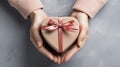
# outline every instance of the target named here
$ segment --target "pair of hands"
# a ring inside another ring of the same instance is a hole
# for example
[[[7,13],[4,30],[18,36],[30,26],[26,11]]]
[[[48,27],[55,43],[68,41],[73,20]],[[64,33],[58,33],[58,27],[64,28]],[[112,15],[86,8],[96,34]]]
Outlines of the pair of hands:
[[[69,50],[63,55],[61,56],[52,54],[51,52],[44,47],[43,43],[42,38],[39,33],[40,26],[43,20],[47,18],[47,16],[42,9],[40,9],[33,11],[30,15],[30,17],[32,21],[32,23],[30,31],[30,39],[36,48],[43,54],[51,60],[55,62],[56,63],[60,64],[68,61],[68,59],[69,61],[71,57],[81,49],[79,48],[83,47],[88,37],[89,26],[88,23],[88,16],[84,13],[77,11],[72,11],[74,12],[70,15],[73,17],[74,17],[79,21],[80,25],[80,33],[77,40],[76,44]],[[80,47],[78,47],[79,45]]]

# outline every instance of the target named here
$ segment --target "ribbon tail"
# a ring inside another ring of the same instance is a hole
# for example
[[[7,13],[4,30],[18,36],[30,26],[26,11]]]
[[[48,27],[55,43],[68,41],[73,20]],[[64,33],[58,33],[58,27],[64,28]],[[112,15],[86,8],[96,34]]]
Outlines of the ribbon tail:
[[[58,45],[59,51],[59,53],[62,53],[63,51],[63,32],[61,28],[58,28],[58,43],[59,47]]]

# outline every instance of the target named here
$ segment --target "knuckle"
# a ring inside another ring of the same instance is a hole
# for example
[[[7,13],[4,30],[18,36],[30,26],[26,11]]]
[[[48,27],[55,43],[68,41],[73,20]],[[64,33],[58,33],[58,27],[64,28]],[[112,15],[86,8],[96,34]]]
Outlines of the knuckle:
[[[83,41],[84,40],[84,36],[80,36],[78,40],[79,41]]]

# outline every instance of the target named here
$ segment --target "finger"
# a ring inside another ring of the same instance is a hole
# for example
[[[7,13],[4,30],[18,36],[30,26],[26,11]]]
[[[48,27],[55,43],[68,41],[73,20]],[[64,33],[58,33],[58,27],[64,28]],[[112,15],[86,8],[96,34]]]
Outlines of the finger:
[[[88,22],[88,16],[87,15],[83,13],[79,13],[77,17],[76,17],[78,21],[80,24],[80,33],[78,37],[78,47],[80,47],[80,45],[88,33],[88,27],[89,29]]]
[[[75,46],[76,45],[78,44],[75,44],[75,45],[70,48],[72,49],[70,49],[61,56],[61,63],[67,62],[69,59],[67,57],[68,54],[72,51]]]
[[[57,57],[57,63],[60,64],[61,64],[61,59],[59,55]]]
[[[39,28],[34,28],[31,30],[32,36],[33,41],[34,39],[35,46],[36,44],[39,48],[42,44],[42,39],[39,32],[40,31]]]
[[[61,59],[59,55],[58,58],[58,64],[61,64]]]
[[[64,59],[66,55],[65,53],[61,58],[61,63],[64,63]]]
[[[58,56],[54,56],[53,62],[54,61],[56,64],[58,62],[57,57]]]
[[[62,60],[64,62],[65,62],[69,61],[72,56],[78,51],[78,47],[76,46],[75,46],[67,52],[64,56]]]
[[[58,56],[54,56],[54,57],[53,61],[58,64],[61,64],[61,58],[58,54]]]
[[[80,49],[80,47],[79,49],[76,45],[68,52],[67,53],[64,57],[64,58],[61,59],[65,62],[66,62],[70,60],[71,57],[72,59],[72,56],[76,54]],[[88,37],[86,37],[82,42],[80,45],[84,45],[85,44]]]
[[[80,24],[80,31],[79,40],[77,41],[83,41],[85,37],[86,33],[87,35],[88,29],[88,19],[87,15],[83,13],[78,13],[81,14],[77,16],[77,19]]]
[[[53,60],[53,56],[52,53],[47,50],[44,46],[40,47],[41,44],[42,46],[40,35],[39,36],[37,30],[32,30],[32,32],[30,31],[31,40],[35,46],[39,51],[50,59]],[[36,33],[37,33],[37,34],[36,35]],[[37,36],[38,36],[38,37],[37,38]]]
[[[81,49],[85,44],[86,40],[87,42],[88,36],[87,34],[86,36],[83,41],[83,43],[82,41],[80,45],[79,43]]]
[[[30,39],[33,44],[35,44],[32,33],[30,31]]]
[[[37,49],[39,50],[39,51],[46,56],[51,60],[54,60],[54,55],[45,48],[43,47]]]
[[[71,49],[63,56],[62,61],[63,62],[67,62],[76,52],[80,50],[80,48],[76,47],[76,45]],[[86,35],[85,39],[82,41],[80,45],[84,45],[88,37],[88,35]]]
[[[60,56],[54,56],[54,60],[53,61],[58,64],[61,64],[61,60]]]
[[[78,37],[77,43],[78,47],[82,47],[80,45],[86,36],[87,34],[87,30],[85,28],[81,27],[80,29],[80,33]]]

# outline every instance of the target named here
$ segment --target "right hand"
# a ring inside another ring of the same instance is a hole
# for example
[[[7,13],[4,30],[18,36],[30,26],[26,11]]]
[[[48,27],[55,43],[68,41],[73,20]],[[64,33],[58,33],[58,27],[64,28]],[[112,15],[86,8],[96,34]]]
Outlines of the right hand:
[[[76,54],[84,45],[88,37],[89,25],[88,21],[88,17],[87,14],[84,13],[79,11],[73,11],[72,15],[71,16],[76,18],[80,24],[80,31],[77,41],[73,47],[74,48],[69,49],[62,57],[62,63],[65,62],[67,62],[69,60],[71,60],[69,59],[73,57],[72,56]]]
[[[42,9],[40,9],[33,11],[30,15],[30,17],[32,21],[32,23],[30,31],[30,39],[36,48],[43,54],[51,60],[52,60],[57,63],[60,64],[61,62],[60,56],[57,56],[53,54],[48,50],[44,47],[42,38],[40,34],[39,35],[40,26],[43,20],[47,18],[47,16]]]

